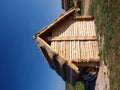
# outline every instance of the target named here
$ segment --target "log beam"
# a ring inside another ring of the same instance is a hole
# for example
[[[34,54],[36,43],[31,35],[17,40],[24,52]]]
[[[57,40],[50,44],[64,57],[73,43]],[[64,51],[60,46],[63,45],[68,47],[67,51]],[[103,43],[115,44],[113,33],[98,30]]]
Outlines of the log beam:
[[[96,41],[97,39],[97,37],[95,36],[72,36],[74,37],[68,36],[64,36],[62,37],[52,37],[54,38],[50,37],[47,37],[46,40],[49,41],[73,41],[71,40],[75,41],[74,40],[87,41]]]

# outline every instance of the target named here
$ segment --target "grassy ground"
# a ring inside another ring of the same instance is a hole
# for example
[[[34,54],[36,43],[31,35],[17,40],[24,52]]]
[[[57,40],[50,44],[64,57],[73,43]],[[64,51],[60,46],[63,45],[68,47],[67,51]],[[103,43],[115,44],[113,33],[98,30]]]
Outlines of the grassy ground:
[[[66,90],[85,90],[85,88],[82,82],[80,81],[79,81],[74,85],[76,86],[71,85],[70,83],[66,82]]]
[[[120,90],[120,0],[91,0],[91,5],[89,10],[90,14],[91,15],[95,17],[96,19],[96,23],[97,33],[100,37],[104,37],[104,45],[103,49],[100,49],[100,53],[99,54],[101,58],[101,60],[105,60],[104,61],[108,66],[110,70],[110,89],[113,90]],[[101,43],[101,39],[100,42],[98,43]]]

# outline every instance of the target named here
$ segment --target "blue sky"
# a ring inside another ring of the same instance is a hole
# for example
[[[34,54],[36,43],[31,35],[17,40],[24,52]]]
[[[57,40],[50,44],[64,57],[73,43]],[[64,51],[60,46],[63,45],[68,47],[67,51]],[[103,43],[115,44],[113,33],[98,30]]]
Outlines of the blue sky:
[[[33,35],[45,26],[48,25],[54,20],[61,14],[64,12],[61,8],[61,0],[0,0],[0,90],[65,90],[65,85],[62,79],[53,71],[43,59],[43,58],[33,39],[32,38]]]

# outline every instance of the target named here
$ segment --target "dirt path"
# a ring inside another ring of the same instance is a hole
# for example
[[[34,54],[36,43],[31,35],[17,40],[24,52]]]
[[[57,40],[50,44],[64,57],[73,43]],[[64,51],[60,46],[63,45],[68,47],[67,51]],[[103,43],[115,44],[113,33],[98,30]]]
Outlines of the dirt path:
[[[91,0],[84,0],[84,11],[83,16],[88,16],[89,14],[90,1]]]
[[[104,65],[104,62],[100,67],[100,68],[97,79],[96,84],[95,90],[110,90],[110,83],[109,74],[110,74],[107,66]]]

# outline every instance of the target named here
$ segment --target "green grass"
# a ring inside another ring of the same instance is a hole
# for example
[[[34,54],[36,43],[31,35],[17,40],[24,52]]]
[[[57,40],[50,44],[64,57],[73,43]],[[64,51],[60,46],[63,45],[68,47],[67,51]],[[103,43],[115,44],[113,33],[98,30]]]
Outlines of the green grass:
[[[66,90],[85,90],[84,84],[80,81],[76,82],[75,86],[71,85],[70,83],[66,82]]]
[[[74,12],[74,16],[81,16],[81,13],[76,11]]]
[[[80,81],[78,82],[77,82],[75,86],[75,90],[85,90],[84,84]]]
[[[90,14],[91,15],[95,17],[96,19],[96,23],[97,35],[103,37],[104,37],[104,44],[103,48],[99,50],[100,53],[99,54],[101,58],[102,61],[103,59],[105,63],[109,66],[110,72],[110,85],[111,90],[120,90],[120,65],[119,67],[120,63],[120,1],[118,0],[91,0],[92,2],[89,10]],[[103,43],[102,42],[102,40],[99,40],[99,44]]]

